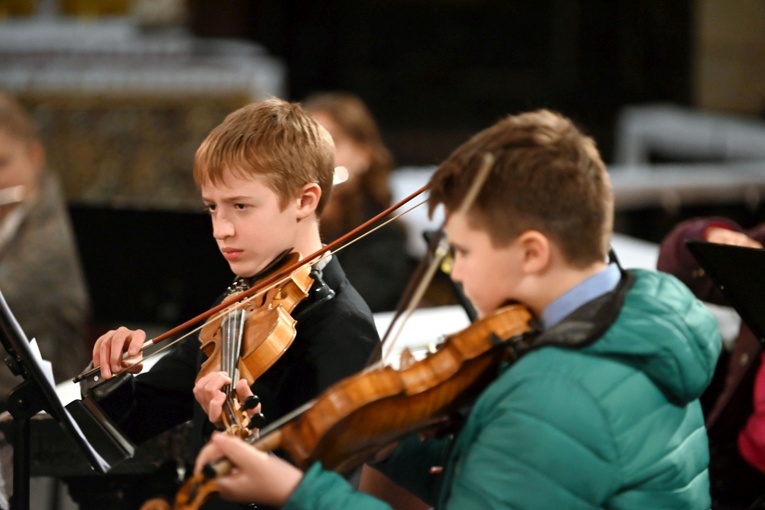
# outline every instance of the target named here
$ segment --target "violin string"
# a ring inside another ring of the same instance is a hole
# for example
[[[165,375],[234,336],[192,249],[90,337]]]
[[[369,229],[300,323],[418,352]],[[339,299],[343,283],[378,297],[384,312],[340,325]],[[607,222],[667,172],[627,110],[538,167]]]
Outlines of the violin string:
[[[235,312],[231,312],[222,319],[221,326],[221,340],[220,344],[221,354],[221,370],[228,374],[230,373],[230,347],[232,331],[232,324]],[[233,423],[235,415],[227,397],[224,403],[222,417],[227,424],[227,430],[229,424]],[[230,385],[226,385],[222,390],[228,394]]]
[[[235,349],[235,357],[234,362],[231,367],[232,388],[235,392],[235,385],[239,378],[239,369],[237,361],[241,355],[242,351],[244,330],[246,321],[246,314],[245,310],[240,309],[237,314],[236,333],[236,337],[237,341]]]
[[[240,308],[229,313],[224,317],[222,322],[223,330],[221,345],[221,370],[225,372],[233,382],[238,380],[238,360],[241,354],[242,338],[244,326],[243,325],[245,315],[245,311]],[[228,393],[229,398],[233,398],[234,384],[230,384],[224,387],[224,392]]]
[[[221,326],[221,340],[220,344],[221,354],[221,363],[220,370],[224,372],[230,376],[231,359],[230,361],[231,354],[232,326],[233,317],[235,312],[231,312],[222,319]],[[224,387],[224,391],[229,388]]]
[[[221,326],[222,332],[221,347],[221,370],[227,374],[233,383],[223,386],[222,391],[227,395],[224,405],[224,421],[227,430],[231,431],[233,427],[240,427],[242,424],[235,410],[235,383],[238,379],[238,360],[241,349],[245,311],[240,308],[229,313],[223,318]]]

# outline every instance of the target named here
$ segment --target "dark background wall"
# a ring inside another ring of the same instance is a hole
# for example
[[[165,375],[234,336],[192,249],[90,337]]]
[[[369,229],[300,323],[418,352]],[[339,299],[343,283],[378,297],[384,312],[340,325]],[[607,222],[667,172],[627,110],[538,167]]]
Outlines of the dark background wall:
[[[607,160],[612,156],[614,117],[622,104],[664,100],[688,105],[691,100],[693,14],[693,0],[578,0],[364,0],[331,2],[303,0],[225,0],[213,3],[200,0],[190,2],[190,25],[195,34],[209,37],[230,36],[256,39],[287,62],[290,99],[299,100],[317,89],[347,89],[364,97],[378,118],[385,138],[401,165],[437,163],[469,135],[506,114],[539,107],[556,108],[572,117],[597,138]]]

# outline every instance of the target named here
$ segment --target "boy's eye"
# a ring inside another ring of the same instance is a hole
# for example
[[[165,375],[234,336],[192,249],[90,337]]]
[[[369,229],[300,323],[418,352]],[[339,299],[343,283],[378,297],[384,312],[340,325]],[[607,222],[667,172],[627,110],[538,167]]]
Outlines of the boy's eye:
[[[204,210],[209,213],[212,212],[214,212],[216,209],[216,205],[214,204],[207,204],[204,206]]]
[[[238,204],[234,204],[234,208],[237,210],[243,210],[247,208],[247,206],[246,204],[236,203]]]

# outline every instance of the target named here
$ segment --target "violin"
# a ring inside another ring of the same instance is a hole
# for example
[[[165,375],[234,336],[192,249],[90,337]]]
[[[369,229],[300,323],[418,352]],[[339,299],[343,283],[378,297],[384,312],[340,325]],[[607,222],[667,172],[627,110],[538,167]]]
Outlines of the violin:
[[[234,382],[223,388],[226,398],[223,408],[222,418],[226,432],[243,438],[248,436],[252,427],[260,425],[246,417],[235,393],[235,382],[243,378],[251,385],[277,361],[291,345],[296,335],[295,322],[291,315],[295,307],[308,296],[313,281],[310,265],[303,265],[291,273],[278,284],[260,295],[235,303],[225,312],[211,318],[204,324],[199,334],[200,348],[208,356],[201,366],[196,381],[211,372],[224,371]],[[300,254],[292,252],[279,262],[283,268],[300,260]],[[229,289],[228,296],[237,296],[249,288],[245,283],[240,282]]]
[[[260,436],[245,438],[247,443],[263,451],[282,450],[298,468],[305,470],[314,462],[320,461],[325,468],[345,474],[370,458],[383,447],[407,435],[429,429],[447,427],[458,414],[459,410],[472,401],[494,378],[501,363],[508,360],[514,361],[536,335],[532,314],[524,305],[513,304],[477,321],[458,333],[448,336],[434,353],[397,369],[387,366],[373,368],[346,378],[327,389],[314,400],[261,431]],[[175,508],[179,510],[198,509],[216,490],[216,477],[228,474],[233,467],[230,461],[224,458],[207,466],[184,483],[176,496]]]

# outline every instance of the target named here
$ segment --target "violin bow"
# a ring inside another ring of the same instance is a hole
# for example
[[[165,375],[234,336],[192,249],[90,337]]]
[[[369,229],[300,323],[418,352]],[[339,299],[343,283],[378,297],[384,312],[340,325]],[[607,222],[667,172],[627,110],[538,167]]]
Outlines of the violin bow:
[[[373,366],[380,357],[380,364],[385,364],[388,357],[394,350],[395,345],[399,338],[405,324],[419,305],[439,266],[449,250],[449,245],[444,235],[443,236],[443,225],[429,243],[428,251],[429,256],[423,257],[401,300],[404,306],[399,306],[390,323],[380,343],[370,357],[367,363],[368,368]],[[474,180],[456,212],[465,215],[474,203],[494,164],[495,158],[493,154],[486,153]],[[383,354],[383,348],[387,349]]]
[[[153,338],[146,340],[141,348],[141,352],[161,342],[177,335],[206,319],[225,310],[234,305],[250,298],[257,297],[285,280],[294,271],[305,265],[313,262],[331,250],[339,251],[346,246],[350,245],[364,235],[368,234],[401,216],[401,214],[379,225],[375,226],[381,220],[406,204],[427,190],[427,184],[345,234],[311,254],[289,265],[278,272],[264,279],[249,289],[223,300],[221,303],[173,328]],[[84,371],[73,378],[72,382],[77,383],[99,373],[100,367],[94,367]],[[142,361],[173,345],[195,331],[193,330],[171,342],[162,349],[144,357]],[[130,370],[130,366],[113,374],[117,376]],[[131,358],[126,353],[123,357],[124,362]]]

